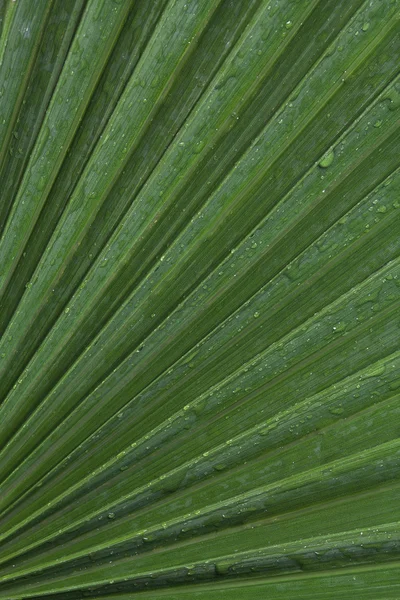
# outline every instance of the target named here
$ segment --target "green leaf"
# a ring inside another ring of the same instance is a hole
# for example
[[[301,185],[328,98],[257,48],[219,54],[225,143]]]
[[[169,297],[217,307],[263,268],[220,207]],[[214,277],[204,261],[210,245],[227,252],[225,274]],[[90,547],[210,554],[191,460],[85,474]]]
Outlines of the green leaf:
[[[0,4],[0,358],[0,596],[8,599],[157,598],[333,598],[399,598],[400,498],[400,456],[399,419],[400,379],[399,311],[400,305],[400,13],[398,0],[152,0],[10,0]]]

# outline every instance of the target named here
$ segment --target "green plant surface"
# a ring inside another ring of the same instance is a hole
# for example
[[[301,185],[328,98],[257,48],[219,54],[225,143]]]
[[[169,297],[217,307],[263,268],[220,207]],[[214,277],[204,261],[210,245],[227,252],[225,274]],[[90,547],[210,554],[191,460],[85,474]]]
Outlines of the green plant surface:
[[[208,585],[199,586],[192,586],[189,590],[184,588],[171,591],[144,593],[139,597],[156,599],[175,600],[189,598],[206,598],[212,600],[242,598],[246,600],[261,599],[267,595],[272,600],[284,598],[306,600],[313,598],[317,595],[324,600],[335,600],[339,597],[351,597],[357,600],[368,599],[375,600],[386,599],[397,599],[399,594],[399,584],[398,565],[394,564],[392,569],[372,570],[360,570],[356,573],[334,572],[329,577],[317,575],[311,577],[297,576],[270,579],[266,581],[237,582],[233,585],[220,585],[213,588]],[[122,594],[118,597],[122,600],[132,600],[136,595]],[[106,600],[111,600],[111,596],[101,596]]]
[[[152,598],[284,599],[331,598],[399,599],[400,495],[400,9],[399,0],[5,0],[0,3],[0,570],[0,599],[57,600]]]

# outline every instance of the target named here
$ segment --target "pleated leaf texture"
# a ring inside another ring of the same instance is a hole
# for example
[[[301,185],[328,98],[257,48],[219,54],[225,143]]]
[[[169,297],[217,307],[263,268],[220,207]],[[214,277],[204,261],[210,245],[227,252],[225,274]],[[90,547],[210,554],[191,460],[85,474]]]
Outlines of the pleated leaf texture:
[[[0,11],[0,599],[209,600],[399,600],[400,587],[400,1],[396,0],[1,0]]]

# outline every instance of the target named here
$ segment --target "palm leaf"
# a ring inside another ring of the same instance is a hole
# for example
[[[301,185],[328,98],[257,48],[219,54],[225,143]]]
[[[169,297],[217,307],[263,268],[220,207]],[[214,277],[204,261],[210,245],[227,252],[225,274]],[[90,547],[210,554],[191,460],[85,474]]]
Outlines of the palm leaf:
[[[0,331],[0,596],[9,599],[151,598],[158,599],[399,598],[400,478],[399,401],[400,199],[400,13],[398,0],[151,0],[12,0],[1,3],[0,74]]]

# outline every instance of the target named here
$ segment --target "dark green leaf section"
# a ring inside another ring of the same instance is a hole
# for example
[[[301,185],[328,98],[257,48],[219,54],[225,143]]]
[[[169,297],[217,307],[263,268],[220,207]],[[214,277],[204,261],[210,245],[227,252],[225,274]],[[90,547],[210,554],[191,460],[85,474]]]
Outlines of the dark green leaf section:
[[[395,599],[399,598],[400,504],[399,372],[400,244],[400,13],[398,1],[234,0],[38,0],[0,3],[0,333],[0,597],[48,600],[163,598],[352,598]]]

